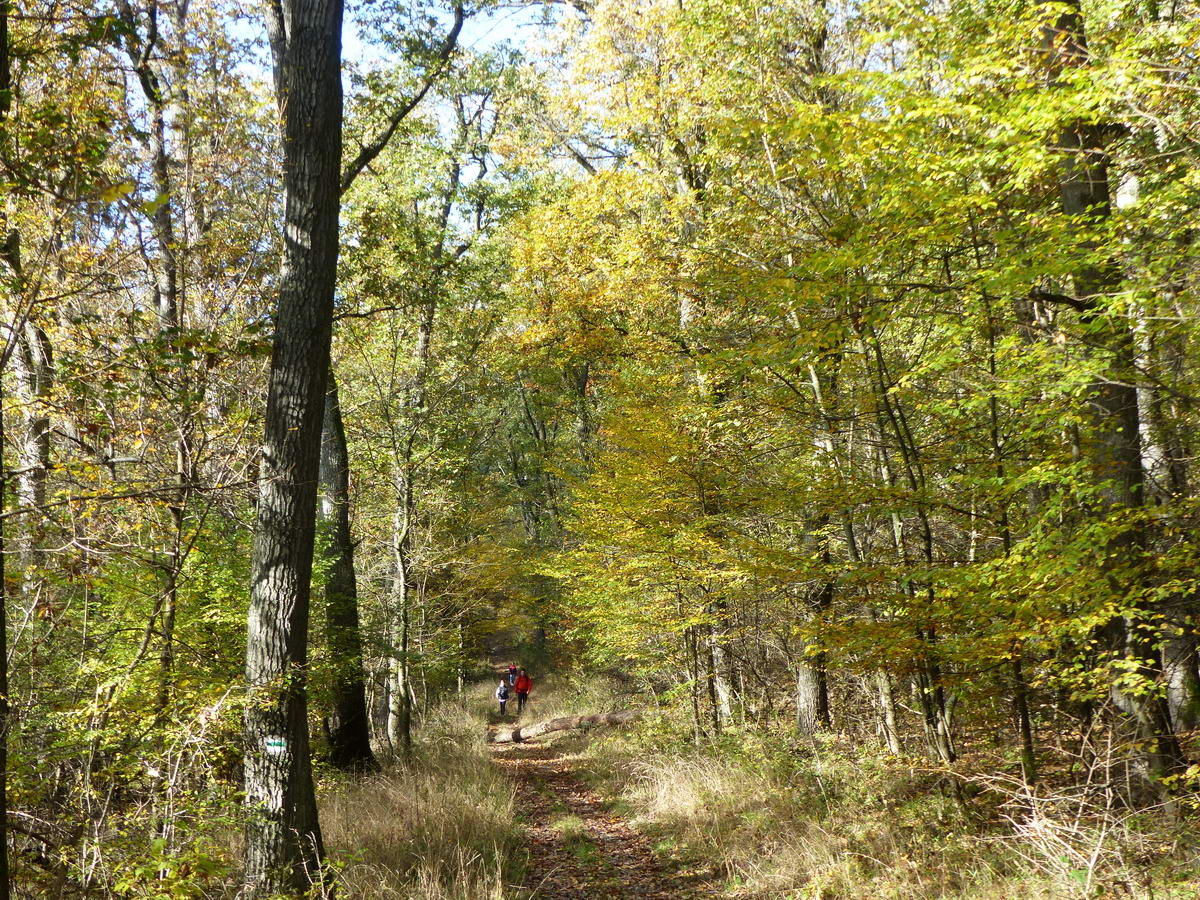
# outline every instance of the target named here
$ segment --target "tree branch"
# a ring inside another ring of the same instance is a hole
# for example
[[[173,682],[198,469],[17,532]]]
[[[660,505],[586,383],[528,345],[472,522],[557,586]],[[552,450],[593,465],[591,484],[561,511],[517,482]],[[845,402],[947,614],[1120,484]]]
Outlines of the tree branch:
[[[356,157],[345,168],[342,175],[340,189],[342,193],[346,192],[363,169],[367,166],[385,149],[398,127],[427,94],[436,80],[443,72],[457,44],[465,16],[462,0],[457,0],[454,7],[454,22],[436,55],[434,64],[427,74],[423,84],[416,94],[398,108],[389,118],[386,124],[374,138],[361,148]]]
[[[1034,288],[1030,291],[1029,296],[1031,300],[1059,305],[1068,306],[1080,312],[1089,312],[1094,311],[1094,305],[1088,301],[1066,295]]]

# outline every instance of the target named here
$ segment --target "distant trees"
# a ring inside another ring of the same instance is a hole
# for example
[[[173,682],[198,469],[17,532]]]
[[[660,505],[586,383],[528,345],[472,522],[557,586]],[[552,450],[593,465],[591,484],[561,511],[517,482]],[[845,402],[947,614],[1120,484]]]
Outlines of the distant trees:
[[[378,160],[387,175],[382,179],[361,179],[348,197],[349,229],[356,247],[347,261],[345,327],[355,343],[348,344],[344,370],[354,374],[347,394],[364,414],[352,431],[364,446],[369,472],[393,487],[387,500],[373,494],[362,518],[379,516],[388,520],[385,531],[370,530],[370,551],[387,550],[382,630],[375,639],[382,665],[379,673],[380,707],[387,710],[382,742],[394,753],[409,754],[417,691],[414,682],[427,680],[430,656],[428,591],[450,594],[446,571],[429,558],[443,549],[428,544],[430,532],[453,515],[444,505],[447,479],[456,479],[463,464],[486,476],[487,463],[462,457],[466,447],[489,455],[491,451],[479,446],[470,390],[488,389],[480,373],[463,371],[476,364],[498,316],[488,279],[494,276],[496,260],[470,261],[475,244],[488,236],[511,202],[510,173],[493,171],[491,140],[507,113],[507,75],[504,58],[483,58],[458,66],[433,90],[451,110],[444,130],[431,128],[428,122],[407,123],[405,152],[387,151]],[[451,633],[441,637],[458,645],[468,624],[462,609]],[[464,665],[459,647],[453,651],[455,674]]]
[[[1189,239],[1166,212],[1197,161],[1190,137],[1154,131],[1167,104],[1189,104],[1178,81],[1148,74],[1176,59],[1178,35],[1195,27],[1189,14],[1148,12],[1086,26],[1082,9],[1033,4],[1003,16],[965,5],[926,14],[876,9],[849,14],[806,1],[765,9],[739,3],[596,5],[580,41],[561,61],[563,120],[620,148],[611,171],[600,169],[530,215],[514,255],[528,322],[517,339],[547,364],[569,351],[588,364],[598,412],[587,472],[572,485],[561,562],[571,610],[598,659],[636,666],[657,683],[687,683],[696,734],[716,732],[727,717],[769,718],[788,681],[799,730],[873,726],[889,750],[913,749],[898,729],[914,707],[928,754],[949,765],[995,701],[1005,703],[1026,778],[1036,778],[1039,733],[1051,716],[1101,717],[1127,741],[1122,752],[1156,784],[1180,767],[1174,731],[1188,723],[1174,671],[1193,684],[1195,662],[1164,668],[1163,654],[1196,634],[1179,614],[1195,574],[1177,567],[1190,514],[1180,467],[1197,423],[1181,405],[1154,420],[1155,398],[1189,392],[1192,379],[1148,348],[1187,343]],[[1135,98],[1118,86],[1137,72],[1156,85]],[[856,697],[877,709],[864,722]],[[1172,164],[1149,162],[1166,145]],[[1156,483],[1150,507],[1143,472]]]

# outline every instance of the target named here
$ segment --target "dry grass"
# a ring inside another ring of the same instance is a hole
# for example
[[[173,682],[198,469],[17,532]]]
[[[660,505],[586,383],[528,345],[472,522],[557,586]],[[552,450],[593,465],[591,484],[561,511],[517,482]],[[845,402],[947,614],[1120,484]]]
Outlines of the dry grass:
[[[800,746],[787,734],[734,733],[719,746],[702,751],[682,743],[679,727],[652,716],[640,728],[555,735],[556,747],[576,756],[581,770],[631,818],[654,837],[660,850],[718,870],[726,877],[726,896],[837,900],[1097,900],[1100,896],[1133,900],[1195,900],[1200,894],[1180,829],[1129,815],[1106,819],[1062,798],[1003,797],[999,785],[973,785],[977,795],[965,805],[945,775],[907,766],[870,748],[832,739]],[[484,722],[495,717],[489,683],[479,685],[467,706],[448,704],[420,729],[417,762],[374,779],[333,789],[322,801],[328,846],[344,861],[338,887],[344,897],[427,900],[487,900],[516,896],[525,855],[510,782],[492,765],[484,741]],[[522,722],[630,706],[616,684],[594,679],[581,687],[547,678],[538,683]],[[552,823],[569,843],[578,835],[578,821],[566,815]],[[1164,840],[1183,841],[1149,859]],[[595,849],[577,840],[580,855]]]
[[[437,711],[421,728],[414,763],[366,780],[336,786],[322,800],[323,828],[331,854],[340,861],[339,896],[385,900],[498,900],[509,894],[505,886],[518,882],[523,859],[521,833],[515,821],[513,785],[491,763],[484,741],[484,699],[472,696],[471,710],[451,702]]]
[[[584,757],[600,788],[623,804],[640,826],[658,837],[660,849],[715,864],[727,877],[728,897],[792,897],[807,900],[1087,900],[1098,897],[1157,898],[1200,897],[1197,883],[1178,871],[1138,869],[1132,863],[1081,873],[1075,865],[1054,866],[1033,857],[1043,850],[992,814],[991,798],[978,798],[967,812],[946,780],[866,749],[832,741],[808,747],[789,746],[787,738],[739,734],[722,749],[703,753],[668,742],[664,736],[625,734],[594,743]]]

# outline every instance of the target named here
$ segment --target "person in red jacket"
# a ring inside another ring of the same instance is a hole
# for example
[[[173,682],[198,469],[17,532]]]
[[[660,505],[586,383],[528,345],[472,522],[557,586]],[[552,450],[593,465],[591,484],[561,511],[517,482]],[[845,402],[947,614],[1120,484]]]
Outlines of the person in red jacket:
[[[518,706],[518,715],[520,714],[526,703],[532,687],[532,681],[525,669],[521,669],[515,681],[514,688],[517,694]]]

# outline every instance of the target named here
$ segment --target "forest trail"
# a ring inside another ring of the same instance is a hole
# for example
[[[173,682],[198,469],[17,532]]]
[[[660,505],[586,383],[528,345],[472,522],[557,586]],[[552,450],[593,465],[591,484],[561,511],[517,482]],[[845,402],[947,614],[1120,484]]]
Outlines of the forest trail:
[[[708,881],[704,873],[683,871],[680,866],[656,855],[649,840],[613,811],[573,771],[573,763],[548,744],[523,743],[491,746],[494,760],[516,783],[518,813],[528,829],[530,855],[524,882],[527,900],[594,900],[598,898],[662,900],[688,900],[721,895],[720,888]]]

